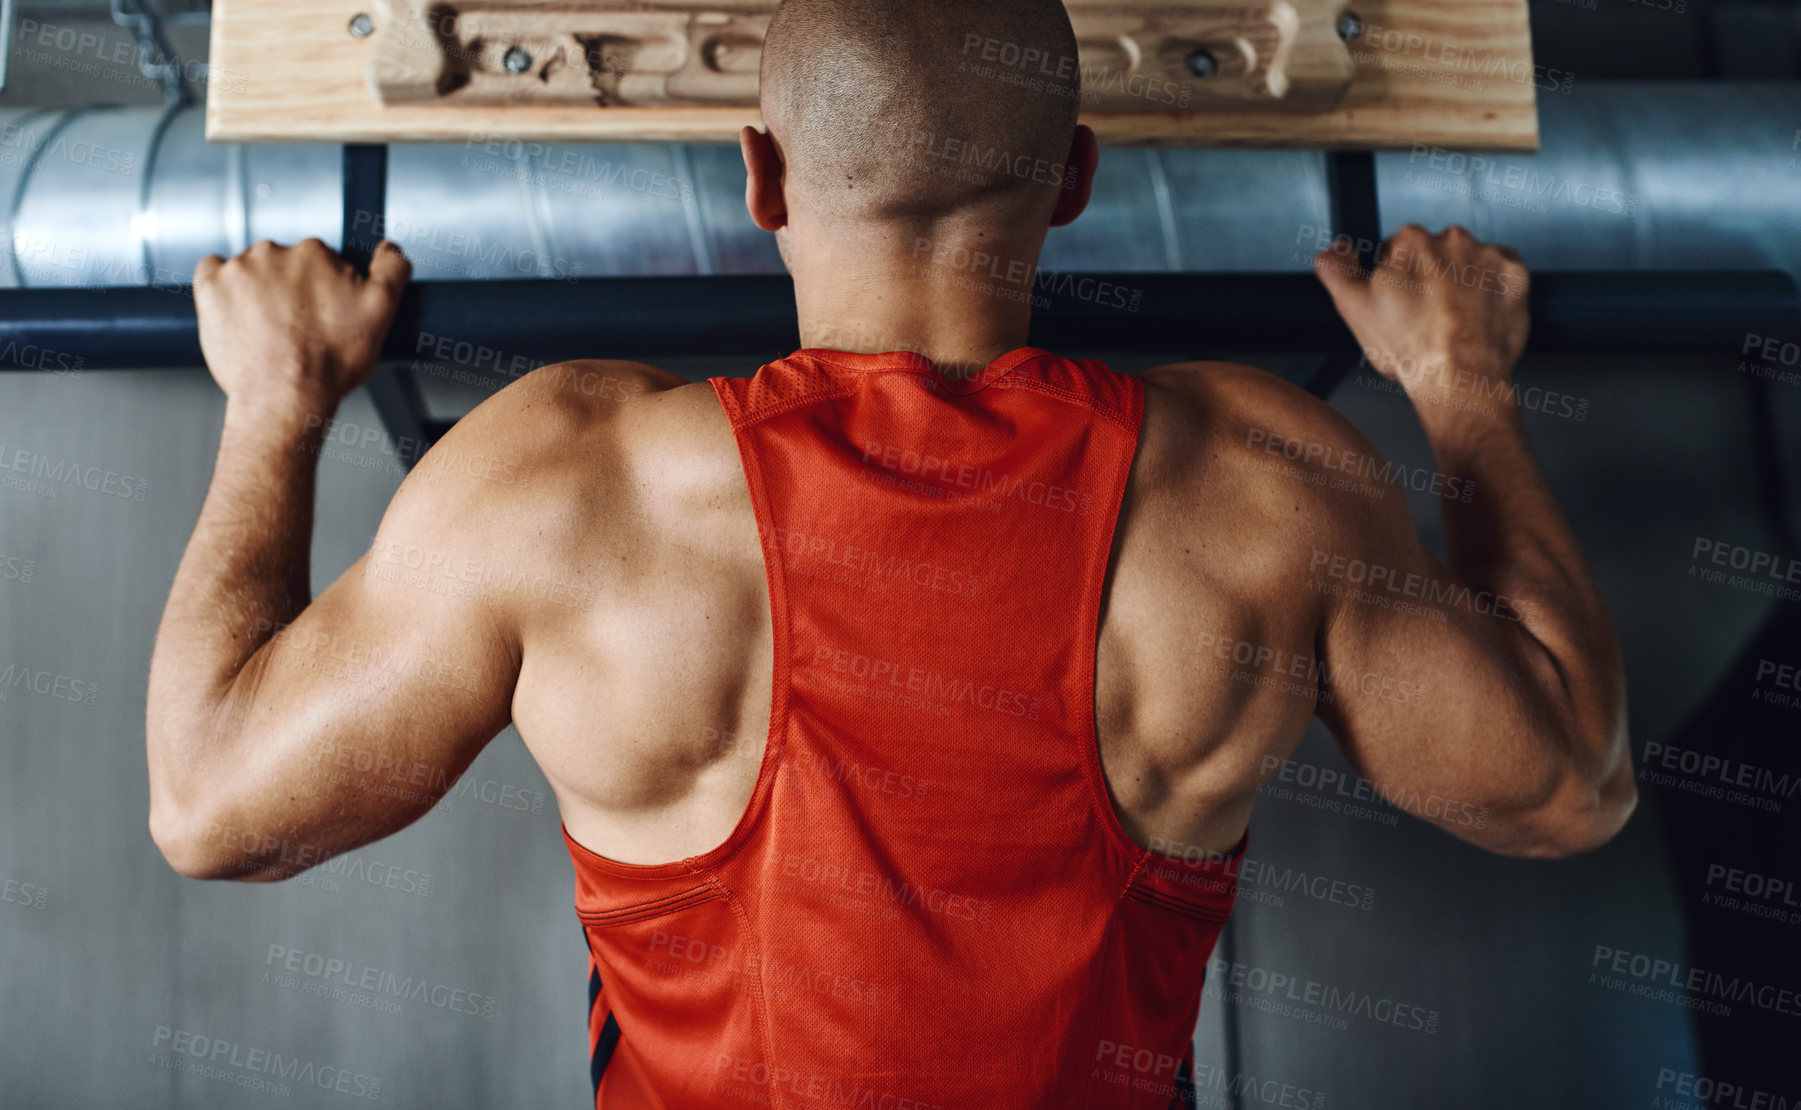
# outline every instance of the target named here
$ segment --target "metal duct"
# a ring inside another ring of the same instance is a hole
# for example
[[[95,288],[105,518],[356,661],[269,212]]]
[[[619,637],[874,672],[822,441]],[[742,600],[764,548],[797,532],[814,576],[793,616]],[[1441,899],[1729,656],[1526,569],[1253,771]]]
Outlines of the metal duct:
[[[1404,222],[1463,223],[1480,236],[1513,243],[1541,269],[1778,268],[1801,272],[1801,87],[1790,83],[1678,84],[1598,84],[1540,96],[1543,150],[1536,156],[1462,154],[1424,148],[1378,156],[1384,233]],[[201,109],[88,108],[0,111],[0,198],[6,198],[11,247],[0,285],[73,287],[183,283],[200,256],[234,253],[258,239],[337,241],[341,225],[341,148],[327,145],[215,145],[204,142]],[[704,145],[528,144],[476,135],[462,145],[392,147],[385,233],[405,245],[422,280],[781,273],[772,239],[751,225],[743,209],[743,173],[736,147]],[[1324,161],[1316,152],[1107,149],[1090,214],[1049,236],[1043,265],[1070,271],[1293,271],[1305,268],[1328,221]]]

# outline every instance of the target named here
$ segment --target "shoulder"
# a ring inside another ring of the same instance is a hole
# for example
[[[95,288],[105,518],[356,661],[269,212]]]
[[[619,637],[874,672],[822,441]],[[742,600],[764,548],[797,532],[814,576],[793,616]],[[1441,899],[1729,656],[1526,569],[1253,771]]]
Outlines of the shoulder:
[[[544,478],[573,473],[586,473],[620,459],[634,432],[675,412],[693,410],[697,394],[713,395],[707,383],[690,383],[668,371],[645,363],[609,360],[580,360],[549,365],[524,375],[479,405],[454,427],[420,466],[429,471],[435,454],[439,467],[461,452],[478,449],[503,456],[521,470]]]
[[[617,458],[625,430],[665,396],[689,385],[677,376],[647,364],[621,361],[585,360],[550,365],[524,375],[483,402],[461,420],[421,459],[408,484],[437,491],[436,501],[470,499],[487,508],[553,485],[572,474],[605,471]]]
[[[1187,362],[1156,367],[1143,373],[1147,396],[1161,399],[1160,407],[1194,440],[1204,440],[1207,450],[1215,455],[1265,457],[1298,464],[1310,473],[1340,469],[1340,465],[1378,457],[1375,448],[1351,422],[1329,404],[1283,378],[1251,366],[1224,362]],[[1367,469],[1353,465],[1351,472]]]
[[[647,363],[618,360],[577,360],[545,366],[524,375],[477,407],[459,428],[467,426],[487,435],[506,434],[532,440],[566,435],[615,423],[631,407],[690,386],[682,377]]]
[[[1226,506],[1237,520],[1268,523],[1274,542],[1339,550],[1357,548],[1363,534],[1412,525],[1403,494],[1388,478],[1391,469],[1368,438],[1332,406],[1290,382],[1255,367],[1225,362],[1188,362],[1157,367],[1142,374],[1147,394],[1146,441],[1157,463],[1185,478],[1187,496]]]
[[[1197,361],[1162,365],[1142,373],[1148,394],[1157,394],[1211,432],[1261,425],[1275,425],[1284,431],[1334,436],[1357,435],[1355,428],[1327,404],[1290,381],[1255,367],[1238,363]]]
[[[671,430],[661,450],[678,451],[683,429],[705,419],[704,400],[713,394],[707,383],[691,384],[665,370],[636,362],[587,360],[547,366],[522,377],[483,402],[450,429],[412,469],[390,507],[382,527],[384,537],[522,569],[563,573],[593,555],[597,543],[629,544],[635,507],[650,497],[645,480],[656,469],[645,456],[645,445],[659,443],[657,428]]]

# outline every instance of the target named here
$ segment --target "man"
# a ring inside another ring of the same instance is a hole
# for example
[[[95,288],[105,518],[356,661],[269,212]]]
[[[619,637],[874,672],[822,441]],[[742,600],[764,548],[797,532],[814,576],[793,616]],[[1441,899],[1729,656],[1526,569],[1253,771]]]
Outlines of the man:
[[[316,242],[205,261],[195,277],[207,363],[229,398],[215,478],[170,597],[152,665],[148,719],[152,835],[177,871],[198,878],[274,880],[397,831],[426,811],[511,721],[557,793],[588,941],[597,1106],[1169,1106],[1186,1095],[1202,970],[1227,912],[1257,793],[1319,714],[1358,770],[1392,798],[1441,797],[1489,811],[1480,827],[1434,806],[1418,815],[1497,853],[1545,857],[1587,851],[1612,838],[1632,812],[1620,654],[1597,588],[1529,450],[1516,404],[1498,403],[1527,336],[1520,260],[1461,231],[1402,230],[1373,279],[1323,253],[1318,269],[1366,351],[1412,395],[1446,481],[1449,566],[1427,553],[1368,441],[1326,405],[1257,369],[1220,363],[1166,365],[1135,378],[1026,347],[1031,273],[1047,230],[1081,215],[1098,156],[1066,64],[1022,80],[966,60],[1001,42],[1053,61],[1076,56],[1068,20],[1056,0],[789,0],[770,28],[762,70],[765,131],[744,131],[748,208],[792,270],[806,350],[746,378],[691,384],[641,363],[589,362],[542,369],[498,393],[452,430],[400,489],[367,556],[315,600],[307,585],[314,465],[326,418],[370,370],[410,268],[386,245],[362,279]],[[976,252],[1007,262],[997,291],[975,291],[957,261]],[[945,140],[1006,157],[944,166]]]

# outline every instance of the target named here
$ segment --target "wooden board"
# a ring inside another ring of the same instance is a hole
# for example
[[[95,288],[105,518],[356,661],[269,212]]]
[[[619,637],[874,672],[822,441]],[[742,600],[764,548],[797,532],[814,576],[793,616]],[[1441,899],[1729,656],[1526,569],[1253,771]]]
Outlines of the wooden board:
[[[453,109],[480,107],[755,107],[764,38],[782,0],[453,0],[375,0],[369,84],[383,106],[417,104]],[[1097,112],[1327,111],[1340,105],[1356,73],[1337,28],[1351,0],[1064,0],[1077,40],[1076,53],[1056,57],[977,34],[964,38],[957,62],[972,73],[1054,89],[1081,79],[1082,105]]]
[[[1533,65],[1525,0],[1349,0],[1363,31],[1347,43],[1356,74],[1338,106],[1327,111],[1211,110],[1090,111],[1083,117],[1109,145],[1409,149],[1418,144],[1472,150],[1536,150],[1537,140],[1536,91],[1566,91],[1570,77]],[[637,107],[554,104],[514,106],[413,102],[380,104],[370,86],[368,72],[376,37],[357,38],[348,29],[356,15],[377,13],[374,0],[214,0],[206,133],[213,141],[464,142],[500,138],[551,141],[733,141],[740,127],[761,123],[755,107]]]

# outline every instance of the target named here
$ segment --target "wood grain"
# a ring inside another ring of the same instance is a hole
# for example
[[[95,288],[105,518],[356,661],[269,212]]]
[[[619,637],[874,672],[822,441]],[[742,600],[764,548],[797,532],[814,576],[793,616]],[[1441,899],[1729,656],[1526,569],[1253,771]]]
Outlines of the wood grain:
[[[1535,151],[1538,142],[1536,91],[1564,90],[1565,77],[1533,63],[1525,0],[1351,0],[1365,30],[1349,44],[1357,74],[1339,106],[1326,111],[1213,110],[1207,111],[1086,112],[1084,118],[1108,144],[1218,147],[1407,149],[1417,144],[1473,150]],[[480,142],[493,138],[551,141],[732,141],[743,126],[761,124],[755,107],[637,107],[581,105],[469,106],[411,102],[381,105],[366,78],[375,38],[357,39],[348,30],[355,15],[376,13],[375,0],[214,0],[206,133],[213,141]]]

